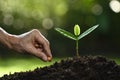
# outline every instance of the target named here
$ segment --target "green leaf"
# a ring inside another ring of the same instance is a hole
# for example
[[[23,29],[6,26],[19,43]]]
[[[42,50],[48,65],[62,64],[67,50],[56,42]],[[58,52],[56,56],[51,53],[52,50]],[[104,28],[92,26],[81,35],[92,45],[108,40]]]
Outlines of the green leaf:
[[[70,39],[75,40],[76,40],[76,36],[69,32],[60,28],[55,28],[55,30],[59,32],[61,34],[65,36]]]
[[[92,27],[87,30],[81,34],[78,38],[79,39],[80,39],[84,37],[90,33],[98,27],[100,25],[96,25]]]
[[[74,34],[77,36],[81,35],[80,34],[80,29],[79,25],[75,25],[74,28]]]

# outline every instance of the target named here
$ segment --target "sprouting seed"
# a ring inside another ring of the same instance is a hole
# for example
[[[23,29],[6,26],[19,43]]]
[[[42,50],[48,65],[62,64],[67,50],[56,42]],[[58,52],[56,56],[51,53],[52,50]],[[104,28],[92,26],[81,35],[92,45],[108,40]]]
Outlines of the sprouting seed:
[[[76,56],[78,57],[79,56],[78,49],[78,42],[79,40],[87,35],[97,28],[99,25],[96,25],[90,28],[81,34],[80,33],[80,29],[79,25],[75,25],[74,28],[74,34],[71,33],[63,29],[59,28],[55,28],[55,30],[59,32],[61,34],[67,37],[68,38],[76,41]]]

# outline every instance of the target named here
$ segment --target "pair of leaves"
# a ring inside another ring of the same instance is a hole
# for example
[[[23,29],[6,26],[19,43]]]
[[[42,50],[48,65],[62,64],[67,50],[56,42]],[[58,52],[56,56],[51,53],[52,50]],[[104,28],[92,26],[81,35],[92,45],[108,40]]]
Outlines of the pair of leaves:
[[[69,32],[60,28],[55,28],[55,30],[59,32],[61,34],[65,36],[70,39],[75,40],[79,40],[87,35],[97,28],[99,25],[96,25],[92,27],[87,30],[80,35],[78,36],[76,36]]]

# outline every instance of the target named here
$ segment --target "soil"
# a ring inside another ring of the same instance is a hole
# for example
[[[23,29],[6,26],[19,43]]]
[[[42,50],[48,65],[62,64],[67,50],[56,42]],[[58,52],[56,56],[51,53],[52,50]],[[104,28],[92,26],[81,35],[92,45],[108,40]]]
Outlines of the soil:
[[[115,61],[104,58],[106,57],[98,56],[84,56],[82,57],[76,57],[70,58],[63,60],[62,60],[59,62],[57,62],[50,66],[42,68],[37,68],[33,71],[22,72],[6,75],[4,75],[4,76],[0,78],[0,80],[120,80],[120,65],[117,65],[115,62]]]

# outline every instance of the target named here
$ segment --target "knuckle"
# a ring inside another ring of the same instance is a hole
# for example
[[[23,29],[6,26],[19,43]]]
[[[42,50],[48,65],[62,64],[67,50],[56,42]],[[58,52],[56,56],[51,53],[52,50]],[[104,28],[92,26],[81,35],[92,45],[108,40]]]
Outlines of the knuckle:
[[[33,29],[31,32],[32,35],[36,36],[40,35],[40,31],[37,29]]]
[[[46,38],[45,41],[46,45],[48,45],[49,47],[50,43]]]
[[[39,30],[37,29],[33,29],[32,32],[35,33],[39,33]]]
[[[50,43],[47,39],[46,41],[47,45],[50,45]]]

